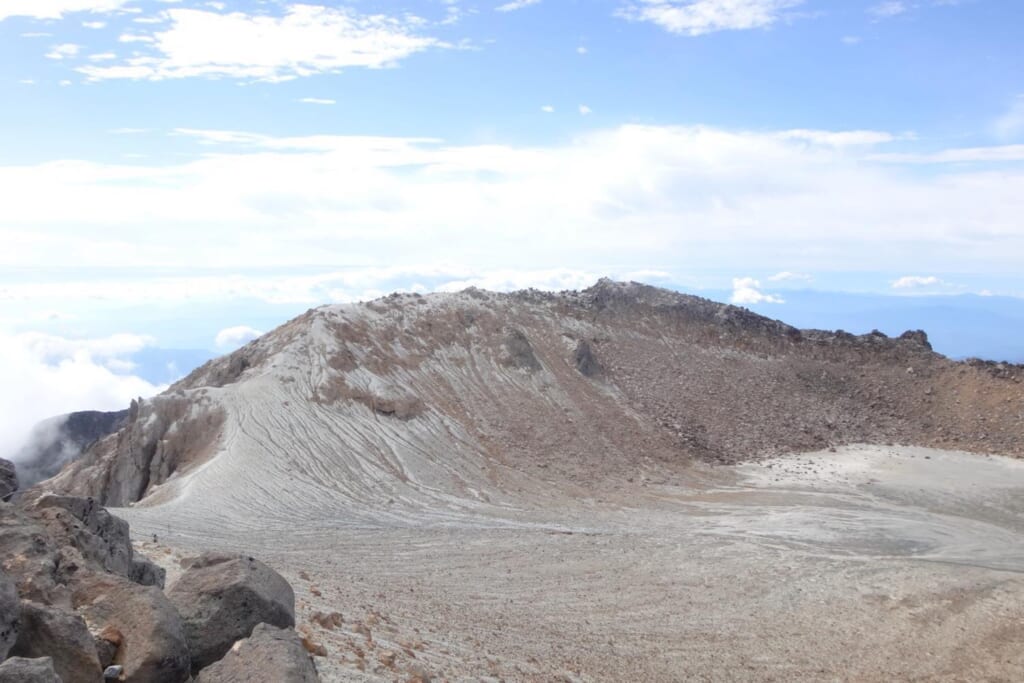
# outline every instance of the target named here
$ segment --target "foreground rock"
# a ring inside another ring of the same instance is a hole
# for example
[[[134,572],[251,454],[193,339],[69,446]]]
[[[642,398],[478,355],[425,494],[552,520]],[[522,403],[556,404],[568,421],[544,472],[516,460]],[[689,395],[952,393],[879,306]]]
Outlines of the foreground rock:
[[[13,657],[0,664],[0,683],[63,683],[54,669],[52,658],[48,657],[29,659],[30,658]]]
[[[179,683],[188,679],[190,672],[190,657],[181,619],[170,602],[160,589],[153,586],[142,586],[113,575],[92,576],[76,585],[73,596],[75,606],[95,635],[101,649],[107,649],[106,643],[112,643],[113,660],[100,662],[105,666],[115,662],[123,667],[123,680],[128,682],[149,683]]]
[[[236,641],[248,637],[259,623],[266,623],[283,629],[295,626],[295,601],[293,589],[284,578],[264,564],[250,557],[212,553],[190,560],[184,573],[168,592],[168,597],[181,616],[192,657],[193,671],[201,669],[223,657]]]
[[[53,667],[64,683],[95,683],[101,679],[102,671],[93,638],[81,616],[62,609],[39,604],[31,601],[22,601],[19,637],[10,653],[14,656],[29,658],[51,657],[53,661]]]
[[[0,570],[0,662],[6,657],[8,652],[15,643],[18,635],[20,610],[17,592],[13,582]]]
[[[7,460],[0,458],[0,501],[8,501],[19,487],[19,482],[15,467],[13,463]]]
[[[279,629],[267,624],[259,624],[254,628],[250,637],[237,642],[221,660],[203,669],[198,675],[197,683],[313,683],[320,680],[313,661],[303,646],[297,633],[291,629]]]

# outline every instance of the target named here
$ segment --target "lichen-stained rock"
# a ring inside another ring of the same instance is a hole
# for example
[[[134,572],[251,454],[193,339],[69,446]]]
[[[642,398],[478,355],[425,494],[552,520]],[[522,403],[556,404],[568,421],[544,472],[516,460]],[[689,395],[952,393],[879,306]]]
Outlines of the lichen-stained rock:
[[[53,659],[53,667],[64,683],[95,683],[101,679],[102,671],[98,659],[94,640],[81,616],[69,611],[24,600],[20,604],[21,617],[18,639],[10,653],[13,656],[30,658],[49,657]]]
[[[185,571],[167,593],[182,619],[192,658],[193,671],[198,670],[221,658],[236,641],[248,637],[257,624],[266,623],[282,628],[295,626],[295,603],[294,592],[286,580],[266,565],[250,557],[213,553],[208,553],[187,562]]]
[[[0,664],[0,683],[63,683],[55,671],[52,658],[48,657],[32,658],[13,657]]]
[[[15,465],[10,461],[0,458],[0,501],[8,501],[19,487],[19,481]]]
[[[129,683],[179,683],[188,679],[190,672],[190,657],[181,619],[176,610],[161,590],[153,586],[142,586],[111,574],[97,574],[76,582],[73,593],[74,605],[99,641],[108,642],[105,633],[118,633],[119,641],[111,663],[123,665],[123,680]]]
[[[200,671],[195,683],[314,683],[320,680],[312,659],[303,646],[297,633],[291,629],[279,629],[267,624],[259,624],[254,629],[251,636],[235,643],[223,658]]]
[[[77,550],[86,561],[98,564],[104,569],[141,584],[163,586],[165,573],[147,560],[135,557],[131,544],[128,523],[113,515],[92,498],[81,498],[44,493],[31,496],[25,503],[26,509],[45,525],[51,536],[62,546],[69,546]]]
[[[0,570],[0,662],[6,657],[8,652],[17,640],[19,625],[19,616],[20,612],[18,595],[14,583]]]

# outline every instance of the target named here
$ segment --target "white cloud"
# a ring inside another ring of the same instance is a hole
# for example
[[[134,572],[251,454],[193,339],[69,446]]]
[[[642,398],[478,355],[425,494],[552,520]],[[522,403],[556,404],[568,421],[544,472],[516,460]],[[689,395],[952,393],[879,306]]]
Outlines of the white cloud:
[[[81,49],[80,45],[69,43],[53,46],[51,51],[44,56],[50,59],[61,60],[67,58],[72,58],[78,55]]]
[[[81,23],[84,28],[96,30],[102,29],[106,26],[106,22],[102,21],[87,21]]]
[[[910,289],[922,287],[932,287],[943,284],[939,278],[934,276],[904,276],[899,278],[891,283],[892,288],[897,289]]]
[[[542,0],[513,0],[503,4],[495,8],[497,12],[508,12],[517,10],[534,5],[539,4]]]
[[[555,109],[553,106],[549,105],[545,105],[541,107],[541,111],[545,113],[554,113]]]
[[[28,17],[38,19],[60,19],[66,14],[81,12],[103,13],[117,11],[131,0],[3,0],[0,4],[0,21],[12,17]]]
[[[98,53],[89,55],[88,59],[95,62],[106,61],[116,59],[117,55],[112,52],[105,52],[103,53]]]
[[[787,271],[783,271],[773,275],[768,278],[768,281],[773,282],[809,282],[813,281],[813,277],[807,274]]]
[[[889,132],[866,130],[840,131],[830,131],[803,129],[794,129],[779,133],[779,138],[787,140],[800,140],[815,144],[837,147],[854,146],[868,146],[886,143],[899,139]]]
[[[786,10],[802,4],[804,0],[633,0],[619,9],[618,15],[629,20],[651,22],[673,33],[696,36],[723,30],[743,30],[769,27],[778,21]]]
[[[859,36],[848,35],[841,38],[841,42],[845,44],[850,46],[859,44],[862,42],[862,38]]]
[[[94,163],[70,160],[0,167],[0,186],[6,189],[0,208],[0,266],[100,268],[130,262],[138,266],[231,268],[286,267],[328,262],[358,265],[473,264],[480,269],[570,267],[588,271],[619,263],[630,270],[642,267],[719,267],[754,273],[764,267],[766,254],[793,272],[831,269],[951,271],[958,269],[1015,269],[1024,250],[1024,168],[936,167],[923,174],[894,163],[878,164],[860,147],[811,144],[778,131],[748,132],[710,128],[630,125],[590,131],[564,143],[540,146],[484,144],[453,145],[437,139],[340,136],[275,137],[238,131],[180,131],[174,147],[194,156],[176,163]],[[208,287],[230,290],[233,281],[211,277]],[[0,299],[18,288],[0,282]]]
[[[588,48],[584,46],[578,46],[576,49],[577,54],[581,55],[585,55],[588,54]]]
[[[233,350],[240,347],[248,342],[261,336],[264,333],[249,326],[236,326],[221,330],[215,337],[215,344],[218,349],[225,350]]]
[[[585,116],[591,114],[593,110],[589,106],[580,104],[578,108],[580,115]]]
[[[881,18],[887,18],[899,15],[907,12],[909,8],[906,3],[900,0],[889,0],[876,4],[868,9],[869,14]]]
[[[426,23],[421,19],[407,15],[392,17],[381,14],[363,15],[350,8],[296,4],[287,6],[281,16],[235,12],[226,14],[197,9],[177,8],[166,10],[169,27],[151,34],[122,36],[121,41],[150,42],[149,51],[108,66],[82,66],[79,70],[92,80],[113,79],[157,80],[196,77],[249,79],[274,82],[325,73],[335,73],[350,67],[381,68],[389,67],[418,52],[447,45],[437,39],[417,33]]]
[[[1000,138],[1005,140],[1018,138],[1024,135],[1024,95],[1018,95],[1014,100],[1008,110],[994,122],[994,128],[996,135]]]
[[[308,97],[297,100],[301,103],[320,105],[332,105],[336,104],[336,100],[331,99]]]
[[[733,279],[733,292],[730,298],[730,302],[734,304],[753,304],[766,303],[779,304],[784,303],[784,300],[774,295],[765,293],[761,291],[761,285],[759,281],[753,278],[747,277]]]
[[[998,146],[948,149],[933,153],[894,153],[874,154],[867,157],[869,160],[889,163],[912,164],[978,163],[996,163],[1019,162],[1024,161],[1024,144]]]
[[[22,444],[33,425],[49,417],[78,410],[117,410],[126,408],[133,397],[154,395],[163,389],[122,371],[128,369],[127,360],[121,357],[147,343],[146,339],[132,335],[118,335],[105,339],[73,340],[38,334],[13,335],[0,332],[0,374],[4,379],[0,389],[0,457],[10,457]]]

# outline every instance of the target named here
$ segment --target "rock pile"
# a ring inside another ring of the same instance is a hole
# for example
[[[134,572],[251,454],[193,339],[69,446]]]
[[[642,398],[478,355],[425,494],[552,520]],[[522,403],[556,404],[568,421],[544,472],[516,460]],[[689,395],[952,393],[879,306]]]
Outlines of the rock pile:
[[[111,680],[145,683],[181,683],[195,676],[205,683],[228,681],[319,681],[313,662],[295,631],[295,601],[291,587],[277,572],[251,557],[208,553],[184,562],[182,576],[164,593],[165,571],[133,553],[127,524],[90,499],[55,495],[31,489],[13,503],[0,503],[0,682],[88,683]]]

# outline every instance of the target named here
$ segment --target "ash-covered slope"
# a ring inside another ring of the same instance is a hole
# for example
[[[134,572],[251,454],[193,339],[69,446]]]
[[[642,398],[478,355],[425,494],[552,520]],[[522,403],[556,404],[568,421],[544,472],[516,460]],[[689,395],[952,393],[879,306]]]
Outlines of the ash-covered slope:
[[[102,440],[47,485],[116,506],[140,501],[188,506],[211,498],[249,510],[256,500],[281,511],[282,526],[308,514],[340,520],[443,520],[469,511],[520,509],[570,496],[586,496],[610,482],[642,477],[648,468],[670,468],[696,460],[729,463],[783,451],[802,451],[849,443],[891,442],[1024,455],[1024,373],[1020,367],[956,363],[932,352],[923,333],[911,332],[899,338],[799,330],[739,308],[638,284],[603,281],[583,292],[496,294],[472,289],[457,294],[393,295],[370,303],[324,307],[310,311],[230,355],[208,363],[158,397],[134,406],[126,427]]]

